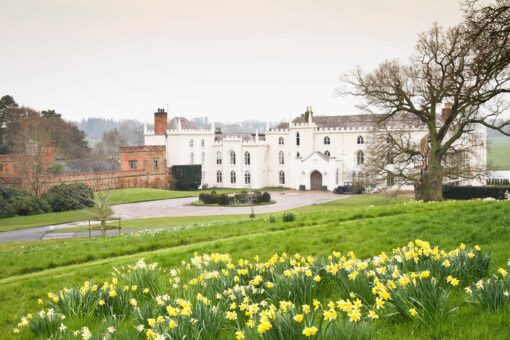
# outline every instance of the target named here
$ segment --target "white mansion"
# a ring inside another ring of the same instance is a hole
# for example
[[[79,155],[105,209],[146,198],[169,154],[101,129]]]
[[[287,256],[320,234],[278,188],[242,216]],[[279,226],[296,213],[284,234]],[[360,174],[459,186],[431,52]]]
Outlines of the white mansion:
[[[202,184],[210,187],[224,187],[253,189],[280,186],[295,189],[323,189],[332,190],[337,186],[351,181],[363,171],[366,150],[371,146],[366,142],[375,127],[374,120],[368,115],[332,116],[314,116],[310,107],[304,114],[288,123],[283,123],[274,128],[267,127],[265,133],[224,135],[213,126],[209,129],[198,129],[187,119],[180,117],[173,118],[168,122],[167,113],[160,109],[155,114],[154,130],[149,130],[145,124],[144,135],[145,145],[166,145],[166,158],[167,166],[190,164],[202,164]],[[409,130],[418,141],[427,133],[426,129],[415,120],[403,119],[396,122],[393,128]],[[485,150],[479,154],[485,159]]]

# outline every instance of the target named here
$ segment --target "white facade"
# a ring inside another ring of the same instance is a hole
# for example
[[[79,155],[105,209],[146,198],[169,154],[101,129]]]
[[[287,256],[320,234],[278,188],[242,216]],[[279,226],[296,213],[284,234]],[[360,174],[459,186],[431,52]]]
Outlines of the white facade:
[[[266,187],[282,187],[298,189],[302,186],[306,189],[323,189],[332,190],[338,186],[352,181],[354,175],[361,173],[367,148],[371,147],[367,143],[369,136],[373,131],[372,127],[355,126],[351,127],[320,127],[313,122],[312,110],[303,123],[290,123],[284,129],[272,128],[259,135],[250,136],[244,135],[219,135],[215,133],[214,125],[211,129],[183,129],[178,118],[175,129],[166,130],[166,135],[157,135],[145,127],[145,145],[165,145],[167,152],[167,166],[190,164],[202,164],[203,175],[202,184],[210,187],[222,187],[254,189]],[[420,139],[428,132],[421,126],[405,126],[406,130],[413,132],[413,138]]]

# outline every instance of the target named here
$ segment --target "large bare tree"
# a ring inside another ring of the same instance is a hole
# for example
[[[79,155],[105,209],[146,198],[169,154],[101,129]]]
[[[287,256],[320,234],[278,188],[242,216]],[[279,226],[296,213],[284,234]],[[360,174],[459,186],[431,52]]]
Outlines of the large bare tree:
[[[445,30],[435,23],[430,30],[420,35],[414,53],[406,65],[394,60],[382,62],[373,72],[365,73],[359,68],[344,77],[346,87],[339,90],[342,95],[350,94],[360,98],[360,107],[370,113],[376,115],[383,126],[404,113],[411,115],[427,128],[428,134],[422,143],[412,143],[409,139],[396,136],[389,144],[396,150],[400,150],[402,160],[408,158],[421,164],[418,177],[415,181],[419,199],[427,201],[437,201],[442,199],[442,186],[446,173],[445,166],[447,158],[458,148],[461,140],[470,134],[476,135],[477,129],[481,126],[495,129],[509,136],[510,121],[502,114],[507,108],[504,98],[510,91],[510,0],[498,0],[489,6],[478,1],[465,2],[465,21],[461,24]],[[446,105],[450,108],[443,113],[441,109]]]

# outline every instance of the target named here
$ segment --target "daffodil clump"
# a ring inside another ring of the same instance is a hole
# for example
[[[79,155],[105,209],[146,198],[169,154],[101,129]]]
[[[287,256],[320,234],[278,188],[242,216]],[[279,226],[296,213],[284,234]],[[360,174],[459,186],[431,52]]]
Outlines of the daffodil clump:
[[[507,306],[510,284],[506,270],[501,268],[498,274],[487,278],[491,254],[482,251],[479,247],[469,248],[462,244],[456,249],[445,251],[424,241],[417,240],[388,254],[384,253],[368,259],[357,258],[354,252],[343,253],[335,252],[325,258],[299,255],[275,254],[265,261],[258,258],[234,260],[229,254],[197,254],[178,269],[165,270],[141,260],[136,265],[114,271],[111,281],[98,283],[84,282],[82,286],[66,288],[38,300],[42,310],[22,317],[13,333],[28,332],[38,338],[127,339],[209,339],[228,338],[232,339],[369,338],[382,317],[432,324],[440,322],[455,309],[448,298],[452,291],[465,289],[468,293],[467,301],[485,308],[495,309]]]

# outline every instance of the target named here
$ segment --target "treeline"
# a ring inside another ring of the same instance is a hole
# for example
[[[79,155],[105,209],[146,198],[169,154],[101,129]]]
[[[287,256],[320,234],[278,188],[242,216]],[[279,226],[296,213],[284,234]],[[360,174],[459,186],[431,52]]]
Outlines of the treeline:
[[[64,158],[87,158],[91,151],[85,138],[86,136],[84,132],[80,130],[73,124],[62,119],[61,115],[53,110],[48,110],[38,111],[28,107],[19,105],[12,96],[7,95],[0,98],[0,154],[17,153],[28,153],[41,146],[52,142],[56,147],[58,156]]]

